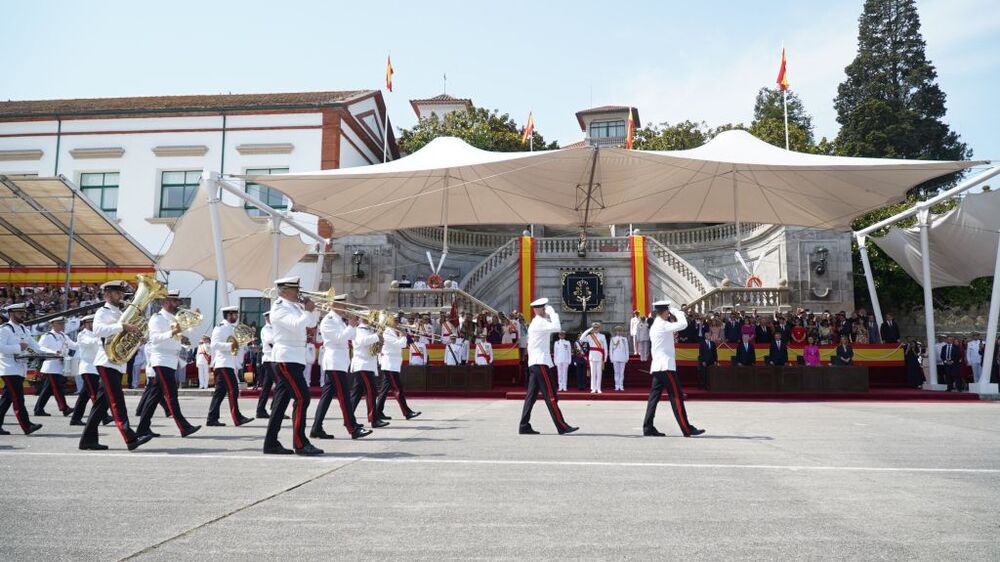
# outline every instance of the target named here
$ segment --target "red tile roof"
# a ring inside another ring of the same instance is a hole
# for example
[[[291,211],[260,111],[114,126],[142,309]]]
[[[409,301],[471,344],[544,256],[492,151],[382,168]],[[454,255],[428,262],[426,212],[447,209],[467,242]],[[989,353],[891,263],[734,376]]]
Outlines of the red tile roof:
[[[416,114],[419,116],[418,105],[444,105],[461,104],[471,108],[473,105],[472,100],[468,98],[457,98],[445,94],[441,94],[430,98],[410,100],[411,106]]]

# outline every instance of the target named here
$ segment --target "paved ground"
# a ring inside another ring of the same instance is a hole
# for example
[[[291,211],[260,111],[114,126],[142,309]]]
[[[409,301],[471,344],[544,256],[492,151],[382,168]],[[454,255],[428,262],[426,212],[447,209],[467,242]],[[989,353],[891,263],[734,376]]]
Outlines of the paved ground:
[[[240,428],[208,428],[183,441],[169,421],[158,416],[153,427],[165,435],[133,454],[126,451],[116,430],[101,430],[110,452],[77,452],[78,430],[61,417],[42,418],[45,428],[33,437],[21,436],[9,414],[5,426],[16,434],[0,438],[0,560],[149,560],[380,559],[849,559],[1000,560],[1000,403],[693,403],[692,421],[710,432],[701,438],[681,439],[664,402],[658,424],[669,438],[638,437],[644,404],[632,402],[568,402],[563,413],[582,430],[570,436],[556,436],[541,402],[536,407],[535,425],[546,435],[516,436],[520,403],[502,400],[421,400],[414,404],[426,414],[412,422],[398,421],[365,440],[350,441],[334,419],[326,426],[338,439],[317,443],[328,451],[323,458],[273,457],[259,454],[264,422]],[[182,406],[192,419],[204,418],[207,398],[182,398]]]

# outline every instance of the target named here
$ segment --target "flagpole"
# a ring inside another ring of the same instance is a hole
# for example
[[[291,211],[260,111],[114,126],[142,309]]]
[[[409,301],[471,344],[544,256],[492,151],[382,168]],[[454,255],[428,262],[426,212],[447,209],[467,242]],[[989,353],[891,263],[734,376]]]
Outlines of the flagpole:
[[[384,114],[383,141],[383,163],[387,162],[388,136],[389,131],[388,128],[388,93],[392,92],[388,89],[384,105],[385,109]],[[387,57],[387,71],[391,66],[391,52]]]
[[[788,123],[787,100],[787,90],[782,90],[783,98],[784,114],[784,118],[785,138],[786,150],[790,150],[789,135]]]

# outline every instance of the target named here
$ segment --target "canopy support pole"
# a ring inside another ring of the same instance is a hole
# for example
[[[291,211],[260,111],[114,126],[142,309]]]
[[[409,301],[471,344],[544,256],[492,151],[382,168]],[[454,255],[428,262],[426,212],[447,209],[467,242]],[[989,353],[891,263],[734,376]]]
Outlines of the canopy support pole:
[[[883,320],[882,312],[876,291],[872,270],[870,263],[868,251],[866,244],[867,236],[861,235],[856,237],[857,242],[866,280],[874,315],[878,326],[881,327]]]
[[[222,179],[216,174],[215,184],[225,191],[250,204],[266,213],[271,217],[280,217],[282,222],[292,227],[303,235],[317,242],[329,242],[329,240],[321,237],[310,229],[263,202],[257,198],[247,193],[240,187],[227,180]]]
[[[998,323],[998,316],[1000,316],[1000,238],[998,244],[988,321],[985,351],[983,358],[983,369],[978,383],[970,386],[970,390],[982,394],[1000,394],[1000,386],[994,383],[990,383],[992,371],[997,351],[996,346]]]
[[[932,284],[930,270],[929,243],[929,232],[930,212],[928,208],[920,209],[917,213],[920,236],[922,268],[922,281],[925,313],[927,358],[928,362],[929,382],[924,385],[925,389],[938,390],[944,390],[946,386],[938,384],[938,379],[934,317],[934,309],[932,293]]]
[[[228,283],[226,275],[225,259],[224,255],[220,213],[218,207],[220,200],[219,188],[221,184],[218,172],[207,172],[202,175],[202,182],[208,195],[208,204],[213,240],[218,282],[216,288],[217,297],[215,311],[213,311],[213,326],[215,322],[215,317],[219,309],[229,305],[228,296]]]
[[[594,146],[593,158],[592,160],[587,189],[584,213],[584,217],[582,229],[584,236],[586,236],[586,231],[589,225],[589,215],[593,194],[594,180],[599,153],[599,146]]]
[[[739,209],[739,202],[737,186],[736,169],[734,164],[731,174],[732,174],[733,199],[734,203],[734,215],[736,243],[736,251],[738,255],[741,251],[741,229]]]
[[[279,275],[278,269],[279,265],[280,243],[281,234],[280,229],[281,219],[275,216],[271,216],[272,238],[271,274],[271,279],[277,279]]]
[[[70,218],[68,228],[68,236],[65,280],[64,287],[63,310],[69,310],[69,302],[70,282],[72,267],[72,256],[74,235],[75,207],[76,195],[74,190],[71,201]]]

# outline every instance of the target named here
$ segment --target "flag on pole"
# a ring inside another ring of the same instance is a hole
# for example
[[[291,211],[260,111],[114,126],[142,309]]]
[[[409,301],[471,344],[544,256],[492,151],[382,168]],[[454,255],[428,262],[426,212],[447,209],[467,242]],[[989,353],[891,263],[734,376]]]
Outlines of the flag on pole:
[[[387,56],[386,79],[386,89],[390,92],[392,92],[392,79],[394,71],[391,62],[391,56]]]
[[[625,145],[625,149],[632,149],[633,145],[633,138],[635,130],[635,124],[633,114],[633,110],[630,106],[627,127],[627,135]]]
[[[779,71],[777,79],[777,83],[781,91],[785,91],[789,88],[789,83],[787,78],[786,65],[786,59],[785,50],[783,47],[781,61]]]
[[[533,132],[535,128],[535,124],[532,112],[529,112],[529,116],[521,138],[521,144],[526,143],[532,136]]]

